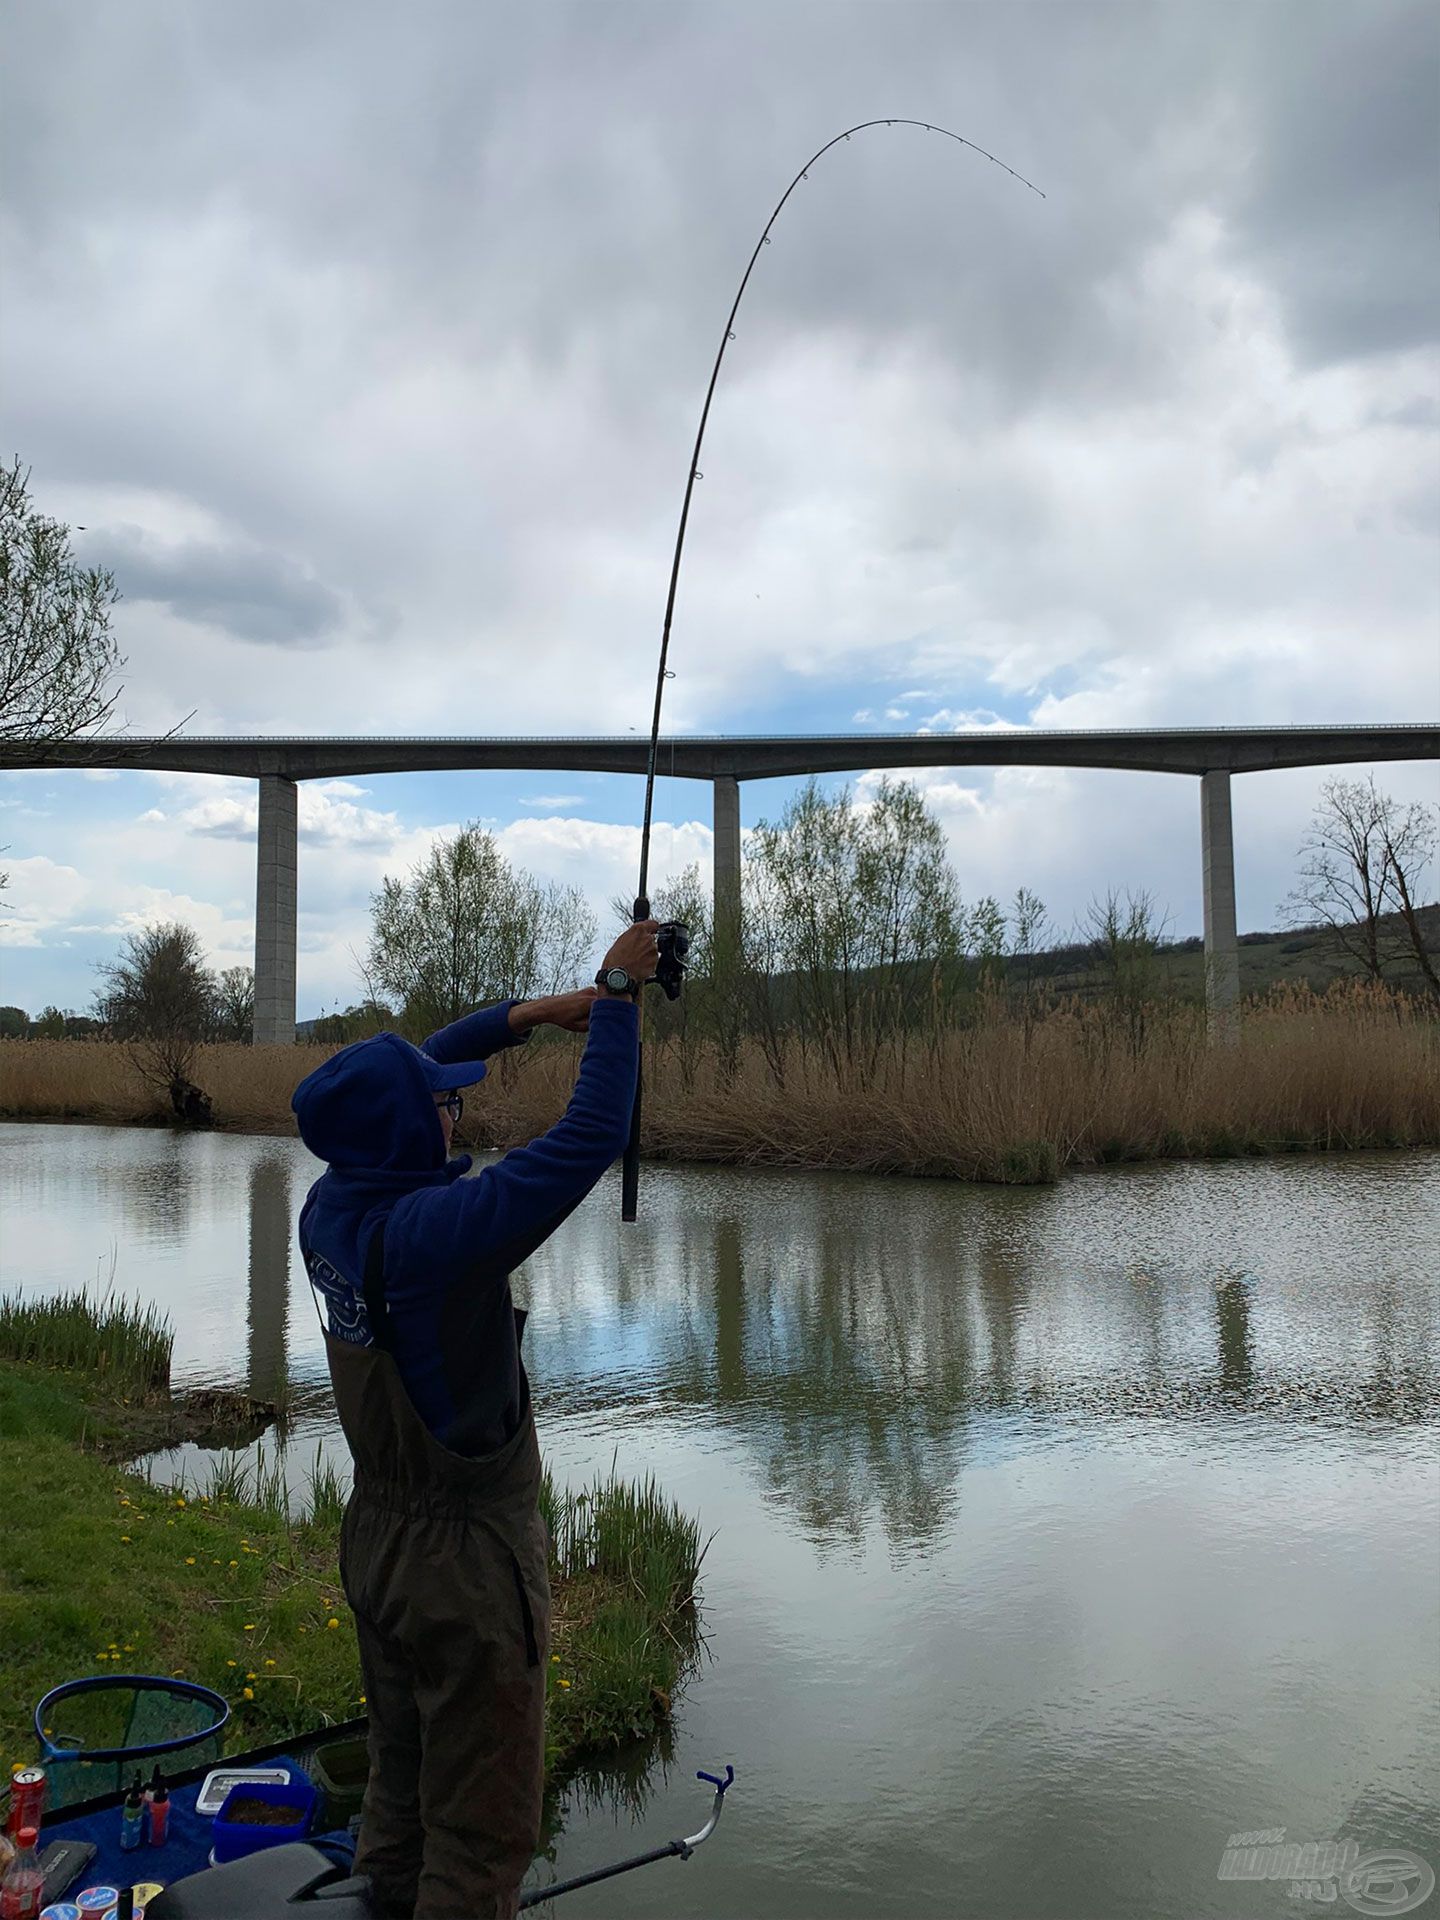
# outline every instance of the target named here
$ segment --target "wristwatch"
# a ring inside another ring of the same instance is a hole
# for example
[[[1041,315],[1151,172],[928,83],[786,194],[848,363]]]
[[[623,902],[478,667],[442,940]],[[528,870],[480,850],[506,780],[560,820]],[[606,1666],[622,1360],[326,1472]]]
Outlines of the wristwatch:
[[[605,991],[613,995],[627,995],[631,997],[638,995],[641,984],[623,968],[602,968],[595,975],[595,984]]]

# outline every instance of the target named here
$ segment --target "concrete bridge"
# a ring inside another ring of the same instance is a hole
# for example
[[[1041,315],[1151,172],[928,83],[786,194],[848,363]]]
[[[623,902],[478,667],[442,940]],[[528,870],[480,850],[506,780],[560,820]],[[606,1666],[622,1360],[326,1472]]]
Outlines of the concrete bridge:
[[[1440,758],[1440,722],[1390,725],[1075,731],[1004,729],[952,734],[662,737],[657,766],[661,776],[709,781],[713,791],[716,947],[734,946],[740,926],[740,781],[877,769],[1028,765],[1166,772],[1199,778],[1207,997],[1213,1032],[1229,1032],[1239,991],[1230,788],[1232,775],[1285,768]],[[297,868],[297,784],[300,780],[400,772],[473,770],[586,771],[644,775],[649,741],[640,737],[384,738],[380,737],[142,738],[119,735],[74,743],[0,743],[0,767],[80,767],[197,772],[254,778],[259,788],[255,973],[255,1042],[291,1043],[295,1032]]]

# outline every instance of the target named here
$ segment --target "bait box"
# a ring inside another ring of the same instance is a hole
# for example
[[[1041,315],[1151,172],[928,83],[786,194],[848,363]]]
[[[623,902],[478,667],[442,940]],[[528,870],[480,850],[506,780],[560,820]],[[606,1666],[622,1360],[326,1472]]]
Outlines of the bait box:
[[[286,1768],[240,1768],[231,1766],[214,1769],[206,1777],[196,1803],[196,1813],[205,1818],[212,1818],[220,1812],[229,1793],[235,1786],[286,1785],[291,1780],[290,1770]]]
[[[322,1797],[326,1829],[346,1827],[351,1818],[360,1813],[369,1774],[368,1746],[366,1740],[357,1738],[332,1742],[318,1747],[308,1761],[310,1774]]]
[[[271,1847],[302,1840],[308,1832],[317,1800],[316,1788],[302,1775],[284,1785],[273,1783],[243,1783],[232,1788],[213,1823],[213,1859],[218,1866]],[[290,1817],[282,1822],[259,1824],[236,1821],[227,1817],[236,1803],[247,1798],[286,1812]]]

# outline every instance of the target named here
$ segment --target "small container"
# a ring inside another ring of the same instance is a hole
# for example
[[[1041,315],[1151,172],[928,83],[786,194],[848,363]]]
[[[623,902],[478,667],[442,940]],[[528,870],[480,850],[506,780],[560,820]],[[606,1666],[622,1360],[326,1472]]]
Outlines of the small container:
[[[351,1818],[360,1813],[369,1775],[368,1747],[365,1739],[349,1739],[329,1743],[316,1749],[308,1762],[311,1776],[323,1797],[323,1814],[316,1817],[323,1820],[325,1830],[346,1827]]]
[[[38,1834],[42,1824],[47,1788],[47,1778],[44,1768],[37,1765],[24,1768],[12,1775],[7,1830],[17,1836],[22,1828],[34,1828]]]
[[[71,1901],[60,1901],[46,1906],[41,1911],[40,1920],[83,1920],[81,1909]]]
[[[219,1865],[274,1846],[304,1839],[310,1828],[317,1798],[316,1788],[301,1774],[286,1785],[268,1784],[243,1784],[232,1789],[213,1824],[213,1861]],[[288,1817],[271,1825],[232,1820],[231,1811],[249,1799],[283,1811]]]
[[[204,1818],[212,1818],[219,1813],[229,1792],[236,1786],[242,1784],[262,1784],[287,1785],[292,1777],[289,1768],[251,1768],[221,1767],[213,1770],[206,1776],[196,1803],[195,1811]]]
[[[108,1885],[98,1885],[81,1891],[74,1902],[84,1920],[100,1920],[118,1901],[119,1889]]]
[[[164,1846],[167,1837],[170,1806],[168,1791],[157,1767],[145,1796],[147,1832],[148,1841],[153,1846]]]
[[[122,1851],[136,1850],[141,1845],[144,1835],[144,1799],[138,1772],[123,1804],[119,1844]]]

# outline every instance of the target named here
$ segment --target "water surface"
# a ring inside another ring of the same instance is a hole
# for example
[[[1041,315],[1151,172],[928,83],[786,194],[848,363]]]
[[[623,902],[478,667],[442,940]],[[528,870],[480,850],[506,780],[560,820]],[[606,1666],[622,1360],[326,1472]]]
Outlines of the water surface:
[[[734,1762],[738,1777],[720,1833],[701,1853],[571,1897],[571,1909],[598,1915],[1132,1917],[1315,1913],[1316,1900],[1216,1879],[1231,1834],[1284,1827],[1287,1838],[1410,1848],[1440,1867],[1440,1558],[1436,1445],[1440,1154],[1418,1153],[1110,1170],[1048,1190],[992,1190],[938,1182],[709,1169],[647,1169],[638,1226],[618,1222],[618,1180],[608,1181],[517,1277],[543,1449],[560,1479],[652,1472],[713,1538],[704,1573],[708,1658],[680,1707],[668,1754],[571,1789],[548,1876],[575,1872],[699,1826],[709,1801],[693,1772]],[[299,1483],[319,1446],[343,1460],[292,1223],[315,1165],[296,1142],[15,1124],[0,1127],[3,1285],[38,1293],[99,1275],[164,1306],[177,1326],[176,1380],[293,1388],[285,1458]],[[156,1462],[160,1472],[195,1468],[184,1451]]]

